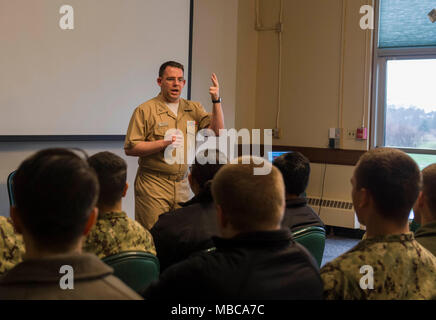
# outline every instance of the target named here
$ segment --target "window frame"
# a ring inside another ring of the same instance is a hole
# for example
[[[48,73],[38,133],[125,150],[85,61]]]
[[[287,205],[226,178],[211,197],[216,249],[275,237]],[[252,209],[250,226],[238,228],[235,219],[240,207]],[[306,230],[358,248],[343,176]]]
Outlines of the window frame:
[[[378,48],[379,39],[380,9],[380,0],[376,0],[375,3],[374,13],[375,17],[374,21],[373,66],[372,96],[371,101],[372,109],[370,121],[371,125],[370,146],[371,149],[385,146],[386,91],[387,79],[387,63],[389,60],[436,59],[436,46],[422,47],[409,47],[387,48]],[[436,155],[436,149],[420,149],[397,147],[407,153],[424,154],[432,154]]]

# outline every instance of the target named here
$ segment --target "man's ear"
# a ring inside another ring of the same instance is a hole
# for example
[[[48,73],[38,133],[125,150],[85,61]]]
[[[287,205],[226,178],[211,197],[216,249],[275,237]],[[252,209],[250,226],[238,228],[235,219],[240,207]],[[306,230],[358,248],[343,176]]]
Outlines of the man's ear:
[[[371,195],[367,189],[363,188],[358,191],[359,202],[359,206],[361,209],[366,207],[369,206],[370,203],[372,198],[371,199]]]
[[[22,225],[20,217],[18,212],[15,206],[11,206],[10,209],[10,216],[12,220],[14,228],[16,233],[21,234],[22,234]]]
[[[418,208],[421,209],[425,206],[426,202],[425,196],[423,192],[421,190],[416,201],[416,203],[415,203]]]
[[[215,207],[216,207],[217,216],[218,226],[221,228],[225,228],[227,226],[228,222],[228,221],[225,216],[220,205],[216,205]]]
[[[159,86],[160,88],[162,85],[162,78],[160,77],[157,78],[157,83]]]
[[[422,222],[422,217],[423,211],[425,204],[425,198],[423,193],[422,190],[419,194],[417,199],[414,204],[413,209],[414,215],[414,219],[416,223],[421,224]]]
[[[127,182],[126,183],[123,190],[122,197],[125,197],[129,186]]]
[[[95,224],[97,220],[98,214],[98,208],[96,207],[94,207],[90,214],[84,230],[83,235],[86,236],[88,235],[92,228]]]

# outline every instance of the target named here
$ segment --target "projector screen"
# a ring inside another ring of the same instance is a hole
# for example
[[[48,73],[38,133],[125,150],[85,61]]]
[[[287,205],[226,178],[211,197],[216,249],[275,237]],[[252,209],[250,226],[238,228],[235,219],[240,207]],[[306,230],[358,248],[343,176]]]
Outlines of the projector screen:
[[[185,78],[188,78],[190,23],[190,0],[0,0],[0,136],[43,135],[125,135],[131,114],[138,105],[157,95],[160,90],[156,82],[159,65],[168,60],[175,60],[185,65]],[[186,86],[183,97],[188,96]]]

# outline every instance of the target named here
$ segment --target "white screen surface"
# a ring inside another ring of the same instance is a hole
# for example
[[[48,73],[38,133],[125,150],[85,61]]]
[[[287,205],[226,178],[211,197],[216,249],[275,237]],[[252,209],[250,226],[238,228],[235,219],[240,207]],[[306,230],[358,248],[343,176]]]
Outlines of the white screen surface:
[[[0,135],[125,135],[132,112],[135,107],[158,94],[159,90],[156,82],[159,65],[168,60],[175,60],[185,65],[186,77],[189,49],[189,0],[31,0],[0,0]],[[62,30],[59,23],[64,14],[58,12],[65,3],[74,9],[74,30]]]

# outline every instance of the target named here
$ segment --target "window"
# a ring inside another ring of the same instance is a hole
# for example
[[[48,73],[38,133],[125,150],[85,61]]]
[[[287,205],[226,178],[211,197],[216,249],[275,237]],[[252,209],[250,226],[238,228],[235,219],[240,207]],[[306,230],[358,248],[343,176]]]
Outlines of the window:
[[[376,11],[379,17],[377,26],[376,39],[374,79],[374,99],[373,104],[375,109],[372,115],[372,147],[388,146],[400,148],[407,152],[417,161],[421,168],[436,161],[436,30],[436,23],[432,23],[427,14],[436,7],[436,0],[379,0]]]

